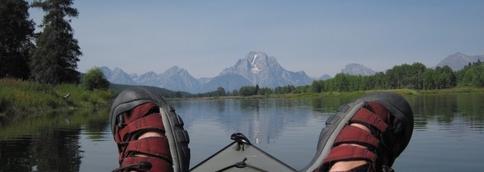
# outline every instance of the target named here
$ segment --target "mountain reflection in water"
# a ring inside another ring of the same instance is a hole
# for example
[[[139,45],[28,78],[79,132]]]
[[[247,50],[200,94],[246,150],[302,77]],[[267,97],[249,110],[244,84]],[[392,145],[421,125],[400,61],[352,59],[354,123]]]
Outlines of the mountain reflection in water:
[[[192,155],[191,165],[198,163],[232,141],[228,137],[235,132],[244,133],[254,144],[285,162],[297,168],[302,168],[313,157],[320,131],[328,117],[336,112],[340,105],[353,100],[357,97],[333,97],[298,99],[227,99],[215,100],[195,99],[170,101],[182,117],[190,135]],[[105,110],[101,112],[74,112],[62,114],[53,114],[17,121],[0,128],[0,171],[108,171],[117,166],[117,155]],[[406,96],[415,112],[415,127],[414,136],[407,149],[396,162],[395,167],[397,171],[470,171],[484,168],[479,159],[484,153],[481,147],[484,143],[484,94],[452,94],[450,95],[436,95]]]

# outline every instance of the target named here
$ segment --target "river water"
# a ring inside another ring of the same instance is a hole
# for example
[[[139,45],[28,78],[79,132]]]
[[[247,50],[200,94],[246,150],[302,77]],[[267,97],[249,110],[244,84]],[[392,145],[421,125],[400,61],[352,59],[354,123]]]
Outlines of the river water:
[[[246,135],[255,145],[297,169],[304,167],[311,159],[316,148],[317,139],[326,119],[335,113],[339,106],[355,99],[357,97],[333,97],[290,99],[271,99],[179,100],[170,101],[184,120],[190,137],[191,161],[192,167],[232,141],[228,138],[231,133],[240,132]],[[101,113],[91,112],[70,114],[54,114],[22,120],[0,128],[0,171],[110,171],[117,166],[117,154],[105,112]],[[413,137],[408,147],[396,161],[394,167],[398,171],[481,171],[484,167],[481,161],[484,152],[484,94],[453,94],[443,95],[406,96],[415,112],[415,128]]]

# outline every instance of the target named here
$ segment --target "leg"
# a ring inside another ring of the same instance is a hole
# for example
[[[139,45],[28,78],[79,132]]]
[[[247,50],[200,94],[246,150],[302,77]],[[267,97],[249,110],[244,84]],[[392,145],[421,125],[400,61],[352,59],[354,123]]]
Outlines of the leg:
[[[175,113],[174,109],[167,104],[163,99],[152,92],[149,88],[141,87],[138,87],[122,91],[115,99],[111,111],[111,123],[114,138],[118,146],[120,168],[114,171],[170,171],[181,172],[188,171],[189,159],[188,136],[187,132],[183,129],[183,122],[179,116]]]
[[[326,127],[322,130],[318,147],[318,151],[313,161],[307,169],[307,171],[390,171],[394,161],[407,145],[411,137],[413,129],[413,114],[409,105],[402,97],[395,94],[387,93],[382,93],[364,97],[343,107],[340,113],[328,119]]]
[[[349,161],[339,161],[334,163],[329,170],[331,172],[345,171],[349,171],[354,169],[358,167],[363,168],[367,168],[366,165],[368,165],[368,162],[364,160],[351,160]],[[359,128],[369,133],[370,133],[370,129],[365,126],[361,124],[355,123],[353,123],[349,125],[352,126],[357,127]],[[366,149],[366,147],[362,145],[356,144],[343,144],[340,146],[354,146]]]

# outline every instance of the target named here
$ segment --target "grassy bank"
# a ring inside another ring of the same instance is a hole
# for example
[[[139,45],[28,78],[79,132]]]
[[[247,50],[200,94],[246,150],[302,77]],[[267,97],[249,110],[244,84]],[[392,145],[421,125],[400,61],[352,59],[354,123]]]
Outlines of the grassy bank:
[[[10,79],[0,79],[0,126],[5,123],[26,117],[30,117],[59,112],[65,112],[78,110],[82,109],[84,111],[96,111],[107,107],[112,96],[111,91],[94,90],[96,91],[89,91],[78,85],[70,84],[53,85],[41,84],[33,82]]]

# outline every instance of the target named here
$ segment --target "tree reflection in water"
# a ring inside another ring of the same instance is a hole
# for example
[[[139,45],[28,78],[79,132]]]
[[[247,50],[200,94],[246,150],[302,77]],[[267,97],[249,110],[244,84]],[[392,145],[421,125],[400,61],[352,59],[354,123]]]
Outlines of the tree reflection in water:
[[[81,129],[82,128],[93,133],[99,133],[91,135],[92,139],[96,139],[101,137],[101,131],[106,129],[107,123],[107,113],[105,109],[98,112],[85,112],[81,111],[73,112],[47,114],[39,117],[34,117],[19,121],[15,121],[0,129],[0,171],[63,171],[67,172],[74,171],[79,171],[82,157],[82,152],[79,141]]]
[[[288,147],[299,142],[290,140],[304,140],[317,139],[318,127],[323,127],[325,119],[336,112],[339,106],[358,98],[357,96],[330,96],[325,97],[294,99],[232,99],[210,100],[192,100],[172,101],[178,112],[183,118],[188,129],[195,132],[201,128],[191,128],[195,126],[203,126],[223,131],[208,131],[209,135],[193,135],[193,141],[203,145],[190,145],[194,148],[192,153],[196,153],[197,147],[203,147],[208,151],[200,151],[193,157],[202,158],[214,152],[217,148],[209,148],[197,139],[205,140],[209,137],[207,143],[223,140],[217,146],[223,146],[229,135],[234,132],[241,132],[247,135],[252,142],[284,159],[290,160],[295,158],[287,158],[285,153],[280,153],[281,149],[289,152]],[[110,147],[115,145],[107,138],[109,132],[107,109],[97,112],[76,112],[56,114],[49,114],[14,122],[6,126],[0,127],[0,171],[80,171],[83,152],[81,146],[81,137],[94,141],[103,140],[104,147]],[[415,127],[419,134],[430,131],[431,126],[447,127],[460,132],[467,132],[469,128],[475,131],[482,131],[484,127],[484,94],[470,94],[423,95],[415,96],[405,96],[410,103],[415,113]],[[286,154],[301,160],[312,152],[315,141],[309,141],[300,147],[307,153],[298,155],[302,150],[295,150]],[[311,131],[315,135],[299,136],[309,130],[308,126],[312,126]],[[114,160],[110,160],[105,169],[112,168]],[[96,146],[88,148],[91,153],[96,151]],[[288,135],[289,132],[297,135]],[[102,165],[105,160],[100,160]],[[414,145],[416,149],[420,145]]]

